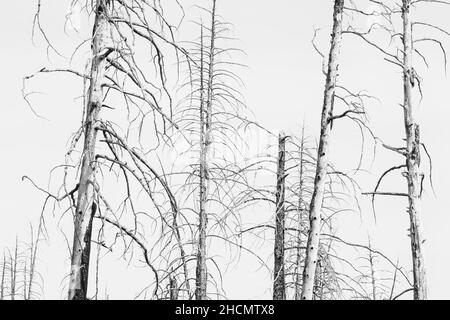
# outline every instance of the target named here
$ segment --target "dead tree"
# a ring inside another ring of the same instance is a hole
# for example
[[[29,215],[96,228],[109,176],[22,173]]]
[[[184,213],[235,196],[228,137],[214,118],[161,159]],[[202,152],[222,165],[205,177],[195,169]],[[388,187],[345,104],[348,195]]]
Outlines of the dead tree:
[[[206,245],[207,223],[208,215],[206,211],[206,206],[208,198],[208,189],[210,176],[208,159],[209,161],[210,157],[212,140],[212,117],[214,65],[216,50],[215,44],[216,38],[216,0],[212,0],[209,50],[207,55],[209,62],[207,67],[206,80],[206,104],[204,100],[205,90],[204,50],[203,39],[203,26],[201,31],[200,66],[200,158],[199,171],[200,169],[199,186],[200,195],[199,204],[199,228],[198,253],[196,271],[196,300],[205,300],[207,296],[207,284]]]
[[[0,287],[0,300],[3,300],[5,296],[6,282],[6,263],[7,265],[6,256],[4,252],[3,254],[2,269],[2,273]]]
[[[205,299],[207,290],[206,247],[206,238],[207,216],[206,210],[207,194],[207,186],[209,178],[208,171],[207,154],[210,149],[208,146],[211,142],[206,140],[211,138],[210,131],[210,122],[208,126],[207,124],[209,120],[208,113],[211,109],[207,109],[205,113],[204,102],[204,56],[203,43],[204,39],[203,32],[203,26],[201,26],[200,45],[200,85],[199,118],[200,126],[199,130],[200,136],[200,152],[199,175],[199,234],[196,273],[196,299],[201,300]],[[206,134],[205,130],[209,130],[208,134]],[[213,39],[210,44],[214,44]]]
[[[85,300],[87,296],[89,267],[91,246],[92,228],[93,219],[97,210],[97,205],[95,199],[95,194],[96,148],[96,143],[98,130],[96,127],[100,118],[100,113],[104,97],[103,86],[107,64],[107,59],[110,53],[114,50],[111,46],[111,27],[107,18],[111,11],[111,5],[110,1],[104,0],[96,0],[95,19],[93,30],[91,71],[89,76],[90,82],[87,99],[86,108],[86,114],[84,122],[84,143],[80,179],[78,185],[78,198],[76,204],[74,223],[74,233],[72,250],[70,280],[69,281],[69,292],[68,296],[69,300]]]
[[[275,228],[274,255],[274,273],[273,296],[273,300],[286,300],[285,283],[285,215],[285,179],[286,175],[285,170],[285,160],[286,154],[285,145],[287,137],[280,133],[278,143],[279,147],[277,168],[276,199]]]
[[[402,4],[403,32],[403,78],[404,100],[403,104],[404,114],[404,121],[406,137],[406,149],[405,151],[406,161],[409,209],[408,210],[410,218],[410,234],[413,265],[414,289],[414,299],[419,300],[427,299],[427,289],[424,258],[423,257],[423,238],[421,232],[419,220],[421,215],[420,202],[422,191],[422,187],[423,173],[420,172],[420,151],[421,147],[420,134],[420,128],[415,112],[417,106],[413,102],[412,92],[416,79],[413,66],[413,57],[414,49],[413,44],[412,23],[410,13],[412,0],[403,0]]]
[[[174,114],[174,120],[179,126],[171,138],[173,142],[173,150],[177,153],[180,164],[186,158],[187,165],[181,168],[174,168],[167,176],[174,176],[171,181],[177,190],[176,197],[180,199],[183,224],[181,231],[185,236],[184,241],[195,244],[195,252],[187,253],[188,258],[184,267],[188,270],[195,269],[195,291],[182,296],[191,299],[193,295],[197,300],[206,300],[212,295],[221,296],[221,283],[216,280],[220,277],[221,269],[212,256],[208,254],[208,247],[223,241],[228,252],[236,252],[242,249],[239,238],[234,233],[239,224],[239,211],[236,205],[236,198],[245,183],[245,171],[239,162],[240,154],[245,152],[245,145],[240,137],[249,123],[246,119],[246,108],[240,92],[242,82],[236,73],[241,66],[236,60],[232,60],[240,50],[229,46],[232,39],[228,34],[230,25],[218,16],[217,1],[212,0],[209,8],[200,8],[207,18],[197,23],[201,35],[197,40],[188,42],[190,46],[189,57],[191,63],[189,71],[179,90],[181,97]],[[211,273],[215,269],[217,274]]]
[[[24,79],[24,97],[31,107],[30,94],[25,91],[25,83],[40,74],[53,73],[65,73],[82,79],[85,87],[82,125],[72,137],[65,164],[56,168],[63,171],[64,179],[58,191],[45,190],[28,178],[35,187],[47,195],[47,199],[68,205],[64,212],[72,212],[74,227],[68,299],[88,299],[88,275],[92,264],[90,260],[92,235],[97,229],[100,238],[96,241],[100,250],[112,251],[107,242],[113,247],[117,239],[107,240],[103,238],[105,225],[117,232],[123,242],[124,256],[136,247],[143,255],[145,263],[153,275],[152,297],[157,299],[164,290],[160,281],[165,281],[170,269],[165,264],[164,255],[154,254],[164,266],[161,271],[156,268],[146,238],[155,245],[173,237],[181,256],[185,258],[177,223],[178,206],[167,182],[155,167],[150,157],[167,136],[167,123],[176,127],[172,119],[172,98],[167,88],[168,78],[165,72],[165,59],[163,51],[174,50],[177,64],[180,59],[179,54],[185,56],[185,51],[176,44],[173,33],[174,28],[164,17],[161,3],[136,0],[129,1],[113,0],[73,1],[72,5],[80,4],[89,18],[93,17],[93,30],[91,35],[74,49],[73,58],[87,44],[91,45],[89,51],[91,55],[86,72],[68,68],[42,69]],[[148,196],[149,206],[140,216],[150,217],[169,229],[168,233],[146,235],[144,231],[149,230],[139,219],[136,200],[141,190]],[[113,177],[121,179],[121,189],[125,194],[124,200],[117,205],[108,198],[107,192],[102,189],[102,180],[107,172]],[[41,1],[38,0],[38,9],[34,21],[34,28],[39,30],[51,49],[55,50],[40,23]],[[142,132],[149,122],[154,133],[149,135],[156,145],[151,145]],[[148,59],[138,57],[137,48],[141,48]],[[130,219],[126,222],[119,221],[125,211]],[[72,159],[77,150],[81,155],[79,159]]]
[[[169,278],[169,284],[170,296],[170,300],[178,300],[179,293],[178,292],[178,286],[176,277],[171,275]]]
[[[16,237],[16,239],[13,256],[10,252],[10,296],[11,300],[15,300],[16,299],[17,289],[19,283],[17,278],[19,273],[18,266],[19,263],[18,258],[19,258],[18,253],[18,241]]]
[[[274,299],[277,298],[277,283],[284,283],[284,299],[300,299],[302,284],[302,273],[305,261],[306,243],[309,227],[307,214],[314,186],[314,177],[316,169],[316,150],[302,129],[302,134],[296,136],[291,133],[281,146],[284,151],[284,160],[280,156],[280,136],[276,141],[267,151],[260,154],[252,160],[254,164],[248,166],[254,170],[255,180],[240,197],[239,201],[250,206],[268,204],[275,213],[271,219],[246,227],[242,226],[239,234],[246,237],[244,243],[250,243],[259,239],[263,248],[267,242],[274,246],[274,268],[270,267],[269,271],[274,276],[272,285]],[[352,289],[352,284],[347,283],[354,277],[345,278],[347,270],[338,269],[336,265],[346,260],[338,250],[337,242],[327,237],[323,237],[319,244],[319,257],[321,268],[317,270],[314,294],[314,299],[338,299],[343,297],[346,291]],[[326,175],[321,229],[326,234],[335,232],[333,225],[340,213],[344,213],[350,211],[342,208],[345,200],[350,200],[356,193],[352,188],[352,181],[343,174],[336,171],[329,165]],[[269,173],[278,184],[267,185],[264,178]],[[280,206],[284,214],[283,227],[281,227],[279,218]],[[280,266],[284,269],[284,280],[279,280]],[[278,256],[277,249],[284,251],[282,261]],[[281,233],[285,237],[282,244],[279,240]],[[279,164],[281,158],[285,167]],[[280,194],[280,187],[285,191]],[[276,136],[272,135],[274,143]],[[261,267],[268,268],[263,263]],[[283,200],[278,196],[283,195]],[[282,168],[283,174],[279,173]]]
[[[295,283],[295,300],[301,300],[302,276],[302,244],[304,243],[304,239],[303,235],[304,231],[305,211],[305,193],[304,187],[306,184],[306,178],[307,174],[306,170],[305,143],[305,127],[303,124],[300,140],[299,152],[298,179],[298,210],[297,208],[298,215],[297,217],[298,221],[297,225],[298,229],[297,236],[296,263],[295,274],[296,274]]]
[[[0,263],[1,267],[0,292],[0,300],[8,299],[15,300],[31,300],[40,298],[42,293],[42,278],[37,269],[37,255],[39,243],[43,234],[43,227],[40,223],[36,239],[34,236],[32,227],[30,230],[30,240],[21,243],[17,236],[13,249],[6,248],[3,253],[3,258]]]
[[[376,273],[375,258],[372,249],[372,247],[370,239],[370,237],[368,243],[369,253],[368,251],[369,257],[368,257],[370,268],[370,275],[372,290],[372,300],[377,300],[377,282]]]
[[[333,112],[333,105],[339,61],[342,32],[342,22],[343,16],[344,0],[336,0],[334,5],[333,22],[333,30],[331,38],[331,47],[329,55],[327,78],[325,86],[324,99],[321,122],[321,128],[317,158],[316,174],[313,193],[309,210],[310,225],[307,246],[305,266],[303,273],[303,277],[302,300],[311,300],[313,297],[313,293],[318,255],[320,238],[322,204],[324,195],[325,183],[325,178],[328,166],[329,136],[332,122]]]
[[[346,293],[343,297],[344,299],[361,300],[394,300],[406,293],[412,290],[412,284],[408,276],[407,270],[391,259],[382,252],[375,249],[371,243],[367,245],[363,244],[350,242],[336,235],[323,233],[323,238],[334,241],[333,248],[328,255],[334,260],[334,264],[339,261],[344,264],[346,268],[339,270],[335,267],[336,276],[341,287],[345,289]],[[338,249],[342,246],[352,249],[356,255],[344,257],[344,256],[337,257],[336,249]]]
[[[421,141],[419,120],[417,116],[418,101],[416,97],[422,97],[422,80],[418,74],[419,66],[415,59],[422,61],[426,67],[429,67],[426,55],[422,54],[419,44],[424,43],[431,43],[437,45],[442,52],[446,62],[447,56],[444,46],[438,39],[427,36],[421,38],[415,30],[420,27],[431,31],[435,31],[448,36],[449,32],[431,23],[413,20],[412,9],[422,5],[433,3],[440,5],[449,5],[448,1],[416,1],[404,0],[400,1],[372,2],[379,8],[373,12],[364,12],[355,5],[348,9],[356,14],[381,17],[381,22],[376,22],[369,26],[367,30],[359,31],[353,28],[344,31],[344,33],[356,35],[367,44],[381,53],[386,61],[402,69],[403,102],[401,104],[403,111],[403,123],[405,130],[405,147],[393,147],[377,138],[385,149],[401,155],[405,158],[405,163],[393,166],[384,172],[379,179],[373,192],[363,193],[372,196],[372,204],[377,196],[387,196],[404,197],[408,199],[408,207],[407,211],[409,216],[412,264],[414,283],[412,288],[414,299],[419,300],[427,299],[427,290],[425,266],[423,255],[423,237],[420,224],[421,209],[420,205],[424,187],[425,175],[422,171],[421,151],[425,152],[429,160],[431,185],[431,159],[425,144]],[[407,192],[378,191],[383,180],[389,173],[405,169],[403,175],[406,179]],[[371,35],[375,33],[377,29],[386,33],[390,40],[390,46],[379,45],[376,40],[371,39]]]

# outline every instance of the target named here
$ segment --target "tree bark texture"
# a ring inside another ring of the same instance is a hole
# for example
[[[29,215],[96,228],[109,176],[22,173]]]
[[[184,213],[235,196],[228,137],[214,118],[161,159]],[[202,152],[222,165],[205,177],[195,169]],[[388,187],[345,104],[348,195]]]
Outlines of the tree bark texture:
[[[305,150],[304,143],[305,143],[304,136],[304,125],[302,131],[301,142],[299,150],[299,179],[298,202],[298,224],[297,241],[296,268],[295,291],[295,300],[301,300],[302,282],[302,260],[301,249],[303,242],[303,237],[302,233],[303,231],[303,227],[302,223],[304,218],[304,201],[303,197],[304,179],[304,160],[303,158]]]
[[[275,229],[274,260],[274,273],[273,296],[273,300],[286,300],[285,271],[285,264],[284,260],[285,252],[285,180],[285,162],[286,152],[285,148],[286,136],[280,133],[279,138],[279,148],[278,157],[277,174],[276,197]]]
[[[324,198],[325,180],[327,174],[329,145],[330,123],[332,116],[332,109],[339,63],[338,64],[342,35],[342,27],[344,0],[335,0],[333,16],[333,31],[331,37],[331,46],[329,55],[327,75],[324,94],[324,99],[321,120],[321,130],[317,157],[316,174],[314,184],[314,188],[311,201],[309,214],[310,224],[306,253],[305,266],[303,273],[303,277],[302,300],[312,300],[314,292],[314,287],[319,245],[320,241],[321,217],[322,203]]]
[[[408,195],[409,203],[408,210],[410,221],[410,233],[413,267],[414,289],[414,300],[421,300],[427,299],[427,287],[422,245],[423,241],[419,221],[421,210],[421,184],[423,175],[420,171],[420,129],[418,121],[415,114],[416,108],[413,101],[413,89],[415,81],[415,73],[413,67],[413,41],[411,15],[410,11],[411,7],[411,0],[403,0],[402,14],[403,20],[403,31],[404,59],[403,64],[404,108],[404,121],[406,137],[406,166],[407,170],[406,175],[408,187]]]
[[[95,180],[96,162],[96,155],[97,125],[100,118],[99,114],[102,106],[103,94],[102,86],[105,74],[106,66],[106,54],[109,49],[108,45],[110,38],[110,27],[107,18],[110,4],[110,0],[97,0],[92,45],[92,58],[90,74],[90,84],[88,93],[84,123],[84,142],[80,175],[78,189],[78,195],[74,220],[74,234],[72,250],[68,298],[70,300],[84,300],[87,298],[89,266],[91,243],[92,224],[97,206],[95,198],[96,196],[96,184]]]
[[[215,28],[216,22],[215,18],[216,2],[217,1],[213,0],[213,5],[211,15],[210,44],[209,51],[206,56],[209,57],[206,81],[206,89],[204,86],[204,73],[205,75],[204,64],[203,26],[201,36],[201,44],[200,97],[200,183],[199,187],[200,189],[199,234],[197,259],[196,274],[196,290],[195,292],[196,300],[203,300],[207,299],[207,251],[206,253],[207,223],[208,214],[206,211],[206,205],[208,197],[209,174],[208,165],[208,160],[210,156],[212,140],[212,116],[214,68],[215,40]],[[206,110],[205,108],[204,93],[206,90]]]

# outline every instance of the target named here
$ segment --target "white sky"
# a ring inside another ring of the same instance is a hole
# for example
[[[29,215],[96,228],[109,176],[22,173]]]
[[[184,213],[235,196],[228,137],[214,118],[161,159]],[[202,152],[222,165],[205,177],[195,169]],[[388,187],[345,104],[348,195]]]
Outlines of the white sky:
[[[4,14],[0,22],[3,47],[0,51],[3,116],[0,128],[0,166],[3,170],[0,182],[0,247],[12,245],[16,235],[27,237],[28,221],[37,222],[44,196],[20,180],[23,175],[28,175],[44,186],[48,183],[50,169],[63,161],[68,139],[80,122],[82,102],[73,99],[81,94],[80,83],[61,76],[44,76],[33,82],[32,89],[43,93],[34,97],[36,110],[50,120],[42,120],[33,115],[21,96],[22,77],[61,60],[53,55],[49,63],[46,58],[44,42],[38,41],[35,47],[31,41],[31,26],[36,7],[35,1],[7,1],[2,12],[19,14]],[[299,132],[301,124],[305,118],[310,133],[317,136],[324,82],[321,72],[321,61],[310,44],[314,26],[323,28],[318,43],[326,51],[330,33],[332,1],[262,0],[219,0],[219,13],[234,25],[238,44],[247,54],[243,62],[250,67],[242,75],[246,85],[245,95],[248,106],[255,114],[257,121],[269,129]],[[422,118],[421,136],[433,158],[433,168],[436,197],[429,188],[424,195],[422,225],[425,238],[426,268],[428,276],[430,297],[438,299],[450,298],[450,280],[445,275],[450,259],[450,252],[447,248],[450,217],[446,200],[450,179],[447,162],[450,155],[448,118],[450,114],[445,96],[450,86],[450,81],[443,71],[443,59],[436,47],[425,47],[429,58],[431,69],[418,68],[423,78],[424,98],[420,106]],[[401,73],[383,60],[381,55],[350,36],[344,36],[339,82],[355,91],[366,90],[382,101],[368,105],[375,134],[391,145],[401,145],[403,134],[402,112],[398,105],[401,101]],[[384,198],[377,202],[378,222],[374,227],[369,199],[363,199],[363,224],[357,216],[341,220],[339,224],[346,239],[365,241],[367,227],[371,230],[374,246],[395,260],[399,258],[403,266],[410,267],[409,240],[407,236],[408,222],[405,200]],[[45,279],[45,295],[48,299],[64,296],[60,285],[69,268],[64,241],[60,234],[54,233],[49,246],[42,249],[40,269]],[[269,297],[270,293],[265,291],[270,285],[265,274],[256,273],[250,262],[229,270],[225,279],[227,293],[230,298]],[[359,156],[359,131],[348,120],[336,123],[333,131],[332,158],[339,169],[348,170],[356,166]],[[81,39],[64,35],[61,31],[70,0],[46,0],[44,4],[42,22],[58,48],[67,49]],[[370,173],[358,175],[358,180],[364,190],[370,191],[382,171],[393,165],[402,163],[404,159],[379,148],[375,162]],[[138,291],[128,283],[126,262],[114,263],[114,273],[121,274],[111,286],[121,290],[109,289],[116,297],[131,297]],[[417,18],[450,29],[449,9],[429,5],[429,9],[417,12]],[[384,191],[405,191],[403,178],[395,179],[395,174],[385,182]],[[55,229],[61,213],[56,209],[55,218],[48,218],[48,229]],[[191,20],[197,18],[189,0],[184,3]],[[370,156],[366,156],[364,166],[370,168]],[[245,278],[251,286],[243,286],[239,281]],[[90,26],[80,26],[85,32]]]

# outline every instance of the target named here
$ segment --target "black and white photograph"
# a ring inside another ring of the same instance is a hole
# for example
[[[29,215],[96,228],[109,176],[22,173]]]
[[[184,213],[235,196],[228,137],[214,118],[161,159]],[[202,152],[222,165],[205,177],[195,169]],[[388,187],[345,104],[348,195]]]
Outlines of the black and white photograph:
[[[0,78],[3,114],[0,129],[0,300],[146,300],[162,318],[183,319],[269,316],[282,319],[288,307],[299,312],[306,300],[362,300],[367,301],[450,300],[448,269],[450,262],[450,215],[447,194],[450,190],[450,124],[450,72],[450,0],[30,0],[4,2],[0,21],[2,74]]]

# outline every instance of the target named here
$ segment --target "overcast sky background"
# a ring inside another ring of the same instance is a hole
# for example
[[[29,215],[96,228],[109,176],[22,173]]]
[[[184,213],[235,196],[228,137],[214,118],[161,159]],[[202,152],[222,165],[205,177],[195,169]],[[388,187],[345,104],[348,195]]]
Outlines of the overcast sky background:
[[[0,27],[3,45],[0,54],[2,65],[1,85],[3,114],[0,127],[0,168],[3,168],[0,183],[0,248],[12,245],[16,236],[27,238],[28,222],[37,223],[44,196],[20,179],[26,174],[44,186],[48,183],[51,168],[63,162],[68,140],[80,122],[82,102],[74,99],[82,93],[80,82],[57,76],[44,76],[33,82],[31,89],[43,92],[35,97],[35,108],[49,121],[36,118],[22,98],[22,77],[46,66],[59,63],[63,60],[51,54],[51,62],[47,60],[44,43],[39,39],[34,46],[31,40],[31,28],[37,1],[5,1]],[[244,92],[247,104],[260,124],[274,131],[299,132],[302,122],[306,121],[308,133],[317,137],[323,94],[324,79],[321,73],[321,60],[311,45],[313,26],[322,28],[317,43],[326,52],[328,48],[333,2],[329,0],[311,1],[285,0],[274,1],[260,0],[218,0],[218,12],[234,26],[234,36],[240,40],[236,44],[247,53],[242,62],[250,67],[241,74],[246,86]],[[450,153],[448,119],[450,115],[447,96],[450,82],[443,69],[443,59],[438,47],[422,46],[429,59],[430,69],[418,68],[423,79],[424,98],[420,105],[421,124],[421,136],[433,158],[435,196],[429,186],[424,194],[422,224],[425,240],[426,269],[428,276],[430,298],[450,299],[450,279],[446,276],[450,258],[448,247],[450,224],[447,193],[450,189],[450,176],[447,163]],[[384,61],[380,54],[351,36],[344,36],[339,82],[354,91],[365,90],[381,100],[367,104],[374,133],[390,145],[401,146],[404,133],[402,111],[398,105],[402,99],[401,71]],[[350,241],[366,241],[368,229],[377,249],[409,269],[411,264],[408,230],[409,225],[405,199],[384,198],[377,202],[377,225],[373,224],[370,199],[362,198],[362,216],[352,215],[339,220],[340,234]],[[48,215],[47,223],[52,235],[48,245],[43,246],[40,256],[40,270],[45,279],[45,298],[59,298],[65,295],[61,284],[69,269],[68,255],[63,237],[56,230],[61,212],[56,209],[54,217]],[[229,298],[268,298],[271,294],[266,272],[255,272],[257,267],[248,256],[242,259],[250,261],[227,271],[225,279],[225,288]],[[349,121],[345,120],[336,123],[332,133],[331,156],[336,166],[343,171],[351,170],[358,164],[360,140],[359,130]],[[64,52],[80,41],[79,37],[61,32],[70,1],[48,0],[43,2],[42,22],[55,45]],[[373,188],[380,173],[391,166],[404,163],[401,157],[379,148],[372,166],[370,154],[372,142],[368,141],[364,165],[370,172],[358,174],[358,181],[366,192]],[[108,290],[113,298],[133,297],[137,290],[130,283],[137,278],[124,261],[111,263],[111,274],[120,274]],[[433,5],[422,5],[416,15],[417,20],[428,22],[450,30],[449,9]],[[394,175],[386,180],[382,191],[406,191],[404,178]],[[198,15],[192,0],[184,0],[183,4],[190,19],[196,19]],[[196,35],[180,34],[182,39],[192,39]],[[92,27],[81,24],[81,28],[86,32]],[[205,5],[209,2],[201,0],[196,2]],[[443,42],[450,49],[450,41]],[[248,285],[241,285],[244,278]]]

